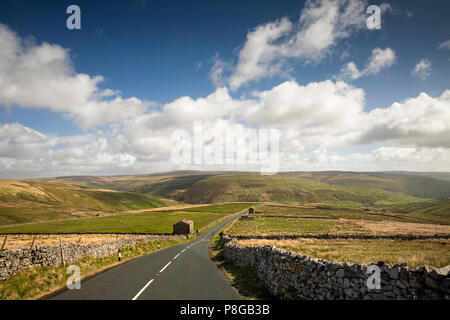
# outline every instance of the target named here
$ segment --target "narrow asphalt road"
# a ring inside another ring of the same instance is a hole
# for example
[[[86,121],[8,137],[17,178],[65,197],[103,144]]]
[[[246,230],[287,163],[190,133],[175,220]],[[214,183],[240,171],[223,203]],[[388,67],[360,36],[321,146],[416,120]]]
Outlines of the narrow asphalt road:
[[[209,242],[219,230],[236,218],[248,211],[244,211],[240,215],[229,218],[186,244],[177,245],[149,254],[140,257],[107,270],[81,283],[81,290],[66,290],[50,298],[57,300],[155,300],[159,299],[166,300],[233,300],[242,299],[235,288],[231,286],[225,277],[211,260],[209,254]]]

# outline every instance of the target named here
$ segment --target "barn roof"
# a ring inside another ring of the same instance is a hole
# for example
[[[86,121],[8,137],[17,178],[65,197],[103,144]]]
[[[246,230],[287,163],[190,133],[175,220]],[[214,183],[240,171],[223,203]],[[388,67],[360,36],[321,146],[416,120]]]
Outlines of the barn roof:
[[[194,223],[192,220],[185,218],[181,220],[174,224],[181,224],[179,223],[188,224],[190,225]]]

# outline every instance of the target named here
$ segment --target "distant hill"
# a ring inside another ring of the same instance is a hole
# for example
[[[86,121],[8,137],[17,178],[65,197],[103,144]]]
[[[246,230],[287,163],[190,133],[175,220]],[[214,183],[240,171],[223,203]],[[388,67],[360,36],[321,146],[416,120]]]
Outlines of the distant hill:
[[[169,205],[174,202],[150,197],[144,195],[111,190],[87,188],[64,183],[39,182],[31,181],[0,180],[0,225],[30,222],[57,219],[62,219],[71,218],[82,215],[86,215],[101,214],[105,212],[117,212],[159,207]]]
[[[275,176],[284,176],[319,182],[336,186],[379,189],[390,192],[399,193],[415,197],[431,199],[450,198],[450,173],[429,172],[344,172],[331,171],[327,172],[287,172],[281,173]],[[176,171],[170,172],[137,175],[111,176],[98,177],[92,176],[82,176],[36,179],[30,181],[65,183],[88,187],[109,189],[155,195],[167,198],[183,198],[181,194],[198,182],[209,177],[237,174],[251,174],[249,173],[206,171]],[[186,197],[196,199],[188,193]]]
[[[287,172],[272,176],[262,176],[256,173],[221,172],[211,171],[176,171],[162,173],[138,175],[94,177],[87,176],[38,179],[31,181],[40,181],[65,183],[94,188],[102,188],[137,193],[166,198],[192,203],[199,203],[229,201],[258,201],[262,200],[279,201],[315,202],[322,201],[369,205],[398,202],[415,202],[416,198],[431,199],[450,198],[450,173],[375,172]],[[257,181],[254,185],[248,181]],[[407,196],[414,197],[409,200]]]
[[[343,186],[376,188],[392,192],[401,193],[412,196],[423,198],[437,199],[450,197],[450,174],[446,173],[421,173],[399,172],[378,172],[372,173],[338,172],[290,172],[281,174],[292,177],[298,177],[306,179],[310,179],[334,185]]]
[[[141,186],[140,191],[150,195],[169,197],[177,200],[189,203],[212,203],[232,201],[286,201],[308,203],[317,203],[321,202],[352,205],[379,205],[399,203],[411,203],[425,200],[406,195],[373,188],[338,186],[308,179],[304,179],[282,175],[265,176],[255,173],[237,173],[212,176],[175,177],[145,186]]]
[[[187,170],[183,171],[176,171],[159,173],[130,175],[110,176],[71,176],[61,177],[43,178],[29,179],[25,181],[46,182],[55,182],[87,187],[102,188],[115,190],[145,193],[146,188],[151,185],[176,178],[184,179],[188,181],[209,176],[219,175],[232,173],[234,172],[204,171]]]

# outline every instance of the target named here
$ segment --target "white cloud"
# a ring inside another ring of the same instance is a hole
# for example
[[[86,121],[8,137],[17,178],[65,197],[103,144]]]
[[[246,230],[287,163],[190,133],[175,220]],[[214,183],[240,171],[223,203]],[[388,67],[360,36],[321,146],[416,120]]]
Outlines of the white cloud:
[[[310,83],[304,87],[293,81],[287,81],[275,87],[270,90],[254,93],[255,100],[247,107],[242,116],[245,121],[251,124],[257,124],[267,126],[294,126],[298,132],[304,135],[308,132],[312,132],[315,135],[319,134],[322,129],[337,131],[352,125],[356,117],[362,112],[364,103],[364,91],[341,81],[335,82],[328,80],[327,81]]]
[[[287,34],[292,30],[293,25],[286,17],[278,21],[259,26],[247,35],[247,40],[239,55],[239,61],[229,81],[231,89],[237,89],[243,84],[251,80],[258,79],[262,77],[273,75],[279,72],[282,62],[274,62],[274,60],[282,55],[280,46],[274,42]]]
[[[450,40],[446,40],[448,41],[445,41],[441,43],[438,44],[438,48],[441,49],[445,49],[450,50]]]
[[[75,136],[62,137],[44,134],[17,123],[0,125],[0,169],[3,177],[19,177],[85,174],[115,174],[151,172],[165,170],[186,169],[259,170],[250,166],[180,166],[170,162],[172,146],[170,139],[175,129],[184,128],[193,133],[194,120],[204,120],[204,130],[217,137],[225,132],[242,132],[249,128],[280,128],[280,158],[281,170],[349,170],[386,170],[400,168],[404,170],[448,170],[450,143],[450,90],[444,92],[440,97],[434,98],[424,94],[386,108],[364,112],[364,91],[344,82],[323,81],[302,86],[294,81],[288,81],[270,90],[254,92],[251,99],[232,99],[225,88],[218,89],[207,97],[195,99],[185,96],[163,106],[160,111],[139,115],[132,119],[124,120],[120,126],[112,125],[104,131]],[[379,147],[377,152],[365,153],[337,154],[327,152],[329,148],[339,149],[351,146],[368,146],[380,144],[397,144],[393,147]],[[302,158],[298,153],[312,148],[317,150]],[[214,143],[205,138],[204,143]]]
[[[383,49],[379,48],[375,48],[372,53],[369,59],[365,68],[361,72],[357,66],[354,62],[350,62],[341,69],[341,72],[338,78],[343,79],[349,79],[354,80],[367,75],[374,75],[379,73],[383,69],[389,68],[395,63],[397,58],[394,50],[390,48]]]
[[[317,63],[327,56],[340,39],[348,38],[354,32],[365,26],[365,0],[320,0],[316,1],[308,0],[300,16],[298,23],[293,24],[286,18],[258,26],[247,35],[247,40],[239,55],[238,62],[229,80],[230,88],[234,90],[250,81],[279,74],[283,71],[285,59],[295,58],[307,63]]]
[[[18,123],[0,125],[0,171],[4,173],[1,177],[9,176],[13,177],[48,176],[74,174],[80,173],[87,174],[96,174],[100,172],[119,172],[123,169],[132,169],[137,157],[129,153],[113,151],[107,137],[100,134],[95,135],[91,134],[65,137],[50,136],[24,126]]]
[[[126,99],[116,95],[119,93],[109,89],[100,89],[98,85],[104,80],[101,76],[92,77],[86,74],[78,74],[74,72],[68,50],[56,45],[45,43],[38,45],[25,45],[20,37],[19,37],[6,26],[0,24],[0,44],[2,48],[0,55],[0,103],[7,106],[16,105],[28,108],[46,108],[56,112],[62,113],[82,127],[87,128],[91,126],[100,125],[130,117],[143,113],[149,104],[134,97]]]
[[[432,66],[431,62],[427,59],[421,59],[415,66],[411,73],[414,76],[416,76],[422,79],[423,80],[425,80],[430,76],[431,72],[431,66]]]
[[[211,69],[210,74],[210,78],[216,87],[221,87],[225,85],[224,73],[229,69],[229,65],[224,61],[220,58],[219,54],[216,54],[216,55],[213,60],[213,66]]]
[[[376,48],[372,52],[368,65],[363,73],[370,74],[375,74],[379,73],[382,69],[391,67],[395,63],[396,59],[395,51],[393,49],[389,48],[384,49]]]
[[[349,130],[340,140],[343,145],[348,144],[357,144],[364,145],[378,143],[392,142],[402,145],[419,147],[438,148],[450,148],[450,90],[446,90],[440,97],[434,98],[424,93],[415,98],[408,99],[402,103],[394,103],[390,108],[377,108],[365,114],[360,120],[360,126],[358,130],[354,131]]]
[[[357,168],[361,171],[450,171],[450,149],[446,148],[425,148],[403,147],[380,147],[368,153],[357,152],[346,155],[341,155],[334,153],[322,148],[316,150],[305,158],[296,159],[296,163],[304,170],[332,170],[353,171]]]
[[[229,66],[217,56],[210,76],[219,88],[207,96],[194,99],[188,96],[180,97],[157,108],[148,109],[149,103],[136,98],[124,99],[119,91],[98,88],[103,78],[75,73],[67,50],[52,44],[24,44],[20,38],[5,26],[0,27],[0,104],[33,108],[46,108],[70,118],[83,128],[91,128],[91,133],[73,136],[59,136],[42,133],[18,123],[0,124],[0,171],[3,177],[19,177],[87,174],[115,174],[149,172],[187,168],[170,162],[172,146],[170,139],[174,130],[181,128],[193,131],[194,120],[204,121],[206,130],[218,135],[225,131],[242,132],[250,128],[280,128],[281,170],[339,169],[346,170],[386,170],[399,168],[406,170],[449,170],[450,130],[450,90],[444,91],[440,97],[432,97],[424,93],[386,108],[365,111],[365,91],[346,82],[330,80],[301,84],[293,80],[284,82],[268,90],[255,92],[240,98],[232,98],[228,88],[220,86]],[[338,40],[349,36],[352,31],[358,29],[357,23],[346,21],[348,17],[358,18],[360,2],[324,0],[317,2],[308,2],[297,25],[285,19],[260,26],[250,33],[232,77],[235,88],[263,76],[279,74],[284,68],[284,59],[293,57],[312,64],[325,57]],[[352,62],[347,65],[348,76],[352,79],[371,74],[376,74],[396,63],[395,50],[375,48],[362,71]],[[368,153],[337,154],[327,151],[333,148],[380,145],[389,144]],[[426,76],[432,64],[424,58],[417,68],[417,76]],[[188,168],[210,169],[256,170],[250,167],[192,166]],[[316,150],[301,158],[298,153],[306,150]],[[98,125],[104,125],[101,131],[94,132],[92,128]]]

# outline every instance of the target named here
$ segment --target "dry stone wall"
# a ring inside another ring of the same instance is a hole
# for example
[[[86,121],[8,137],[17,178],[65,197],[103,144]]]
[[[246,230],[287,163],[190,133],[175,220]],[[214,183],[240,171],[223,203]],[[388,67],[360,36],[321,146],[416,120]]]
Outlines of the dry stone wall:
[[[433,235],[375,235],[353,234],[310,234],[312,235],[306,234],[302,235],[249,235],[251,236],[240,235],[232,236],[238,240],[288,240],[305,239],[326,239],[330,240],[334,239],[338,239],[371,240],[409,240],[407,241],[416,240],[445,239],[450,239],[450,235],[437,234]]]
[[[54,247],[46,246],[30,249],[0,250],[0,280],[7,280],[12,275],[26,268],[41,266],[52,266],[57,267],[62,265],[61,248],[58,246]],[[177,239],[184,238],[184,236],[147,236],[143,237],[136,237],[124,238],[99,244],[63,244],[62,246],[65,264],[69,264],[88,256],[95,258],[100,258],[109,256],[117,253],[118,249],[134,245],[138,243],[145,243],[151,241],[160,240]]]
[[[258,277],[264,281],[268,289],[276,298],[289,300],[296,299],[307,299],[311,300],[324,299],[330,300],[355,299],[383,300],[387,299],[436,300],[450,300],[450,266],[441,269],[425,266],[409,268],[404,264],[390,266],[381,262],[377,263],[381,272],[381,277],[380,289],[368,290],[367,280],[370,275],[366,273],[369,265],[332,262],[321,259],[317,259],[279,249],[273,246],[257,247],[246,247],[238,245],[236,239],[224,234],[222,240],[224,244],[224,256],[238,266],[252,266],[257,268]]]

